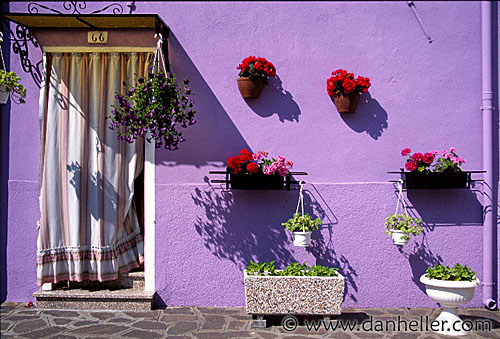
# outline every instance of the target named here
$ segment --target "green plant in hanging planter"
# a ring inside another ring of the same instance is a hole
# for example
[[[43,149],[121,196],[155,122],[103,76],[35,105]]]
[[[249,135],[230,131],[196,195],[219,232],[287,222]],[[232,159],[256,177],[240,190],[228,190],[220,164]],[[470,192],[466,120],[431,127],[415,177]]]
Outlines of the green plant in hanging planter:
[[[139,137],[145,137],[148,142],[155,141],[155,147],[159,148],[163,146],[167,149],[172,150],[178,149],[178,143],[185,141],[179,127],[185,128],[196,123],[194,116],[196,112],[193,107],[194,102],[192,99],[193,93],[190,87],[188,77],[181,83],[177,82],[175,75],[166,76],[163,71],[150,68],[147,79],[139,78],[135,86],[130,88],[127,82],[123,82],[127,90],[125,95],[117,93],[115,97],[118,101],[118,106],[112,105],[115,109],[110,117],[111,121],[109,128],[113,130],[117,129],[118,139],[131,143]]]
[[[0,92],[5,92],[10,93],[12,98],[14,102],[21,103],[25,103],[26,90],[23,85],[18,82],[22,79],[14,72],[7,72],[3,70],[0,70]]]
[[[318,230],[319,226],[323,224],[322,220],[318,218],[314,220],[306,213],[302,215],[301,213],[294,213],[292,218],[286,222],[281,224],[289,231],[292,232],[310,232],[314,230]]]
[[[421,226],[422,220],[417,218],[413,218],[405,214],[391,214],[386,220],[385,225],[386,231],[384,232],[390,235],[392,230],[399,230],[405,234],[400,237],[405,240],[409,240],[411,235],[415,236],[421,233],[424,230]]]

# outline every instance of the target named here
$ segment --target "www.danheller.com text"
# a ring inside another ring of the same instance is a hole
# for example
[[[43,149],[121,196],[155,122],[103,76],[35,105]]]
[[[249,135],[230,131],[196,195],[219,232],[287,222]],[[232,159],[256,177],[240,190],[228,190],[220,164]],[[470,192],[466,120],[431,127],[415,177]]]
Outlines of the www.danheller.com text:
[[[328,331],[379,332],[416,332],[439,331],[492,331],[492,324],[490,320],[479,319],[458,321],[453,323],[446,321],[431,320],[429,316],[421,316],[417,319],[406,319],[399,316],[393,319],[377,319],[370,315],[366,320],[361,321],[345,319],[335,319],[331,320],[317,319],[312,320],[308,319],[304,319],[304,324],[308,331],[318,331],[323,329]],[[287,315],[282,320],[281,324],[284,329],[288,331],[294,331],[299,324],[298,318],[292,315]]]

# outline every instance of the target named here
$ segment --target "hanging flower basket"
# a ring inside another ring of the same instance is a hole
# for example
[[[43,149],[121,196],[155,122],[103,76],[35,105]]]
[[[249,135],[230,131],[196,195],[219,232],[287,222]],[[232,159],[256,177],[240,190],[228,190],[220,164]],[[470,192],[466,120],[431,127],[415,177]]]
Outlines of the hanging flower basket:
[[[269,77],[274,77],[276,74],[276,69],[272,63],[261,57],[249,56],[243,60],[241,64],[236,67],[240,70],[238,76],[241,77],[237,79],[238,88],[243,98],[259,98],[264,85]]]
[[[409,240],[409,238],[407,239],[405,239],[405,234],[403,231],[399,230],[391,230],[390,232],[392,237],[393,243],[396,245],[404,245],[408,244]]]
[[[264,84],[264,80],[261,78],[259,78],[254,81],[253,81],[248,77],[242,77],[237,79],[237,82],[239,90],[243,98],[259,98],[260,95],[262,91]]]
[[[331,97],[339,113],[354,113],[356,110],[359,103],[360,95],[359,91],[346,96],[342,95],[335,95]]]
[[[118,102],[110,117],[111,122],[109,128],[117,131],[118,139],[131,143],[140,137],[145,137],[146,141],[155,143],[156,148],[164,147],[169,150],[177,150],[180,143],[185,141],[181,128],[185,128],[196,123],[192,97],[194,93],[188,85],[189,81],[187,77],[183,82],[177,82],[175,74],[167,75],[162,71],[156,68],[149,68],[148,77],[138,79],[134,87],[130,87],[126,81],[122,84],[128,89],[124,95],[117,93],[115,97]]]
[[[353,73],[349,73],[345,70],[339,69],[331,73],[334,75],[327,80],[327,91],[334,103],[339,113],[354,113],[358,105],[360,97],[360,93],[366,93],[371,85],[369,78],[359,76],[355,79]]]
[[[6,104],[11,93],[12,100],[17,103],[25,103],[26,89],[18,82],[22,79],[14,72],[7,72],[3,70],[0,70],[0,104]]]
[[[311,242],[311,236],[312,232],[293,232],[294,239],[293,244],[294,246],[299,247],[309,247]]]
[[[10,91],[9,92],[9,88],[5,85],[0,85],[0,104],[6,104],[8,100]]]

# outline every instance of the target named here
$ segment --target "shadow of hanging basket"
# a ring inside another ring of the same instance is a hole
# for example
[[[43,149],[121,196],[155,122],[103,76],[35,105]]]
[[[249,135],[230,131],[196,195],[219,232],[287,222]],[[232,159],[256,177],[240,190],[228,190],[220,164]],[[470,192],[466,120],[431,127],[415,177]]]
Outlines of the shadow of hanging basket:
[[[259,98],[260,95],[262,91],[264,84],[264,79],[260,78],[259,78],[254,81],[247,77],[241,77],[237,79],[238,88],[243,98],[247,99],[248,98]]]
[[[359,103],[360,98],[360,94],[359,92],[356,92],[352,93],[347,96],[341,95],[337,95],[331,96],[331,98],[335,105],[339,113],[354,113]]]

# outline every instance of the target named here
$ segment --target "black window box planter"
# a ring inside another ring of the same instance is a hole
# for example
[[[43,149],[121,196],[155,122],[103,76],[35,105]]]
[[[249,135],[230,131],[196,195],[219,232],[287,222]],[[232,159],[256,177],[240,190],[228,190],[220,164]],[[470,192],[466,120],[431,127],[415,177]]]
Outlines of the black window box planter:
[[[230,185],[232,189],[259,190],[283,190],[285,182],[285,177],[278,175],[251,174],[250,174],[229,174],[229,179]]]
[[[390,173],[396,173],[400,174],[404,189],[438,189],[461,188],[470,188],[472,182],[479,181],[484,181],[482,180],[471,180],[471,173],[485,173],[485,171],[466,171],[446,173],[440,172],[405,172],[402,168],[400,172],[387,172]]]
[[[441,173],[443,172],[431,172],[427,173],[423,172],[402,172],[401,176],[404,183],[403,188],[467,188],[468,186],[467,173],[463,172]]]
[[[290,191],[291,184],[299,184],[301,181],[291,180],[291,175],[307,175],[307,172],[289,172],[285,177],[278,175],[266,175],[261,173],[257,174],[234,174],[230,173],[227,171],[210,171],[209,174],[225,174],[225,180],[211,180],[211,183],[224,183],[227,189],[256,190],[286,190]]]

